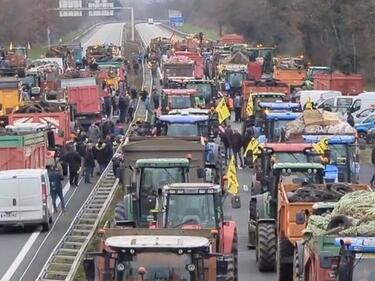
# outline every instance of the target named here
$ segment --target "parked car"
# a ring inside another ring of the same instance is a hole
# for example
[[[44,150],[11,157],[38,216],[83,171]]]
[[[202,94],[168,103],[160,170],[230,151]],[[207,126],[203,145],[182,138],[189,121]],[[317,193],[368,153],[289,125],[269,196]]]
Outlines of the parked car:
[[[357,131],[359,139],[360,138],[366,138],[367,135],[370,129],[375,128],[375,113],[372,113],[360,122],[361,123],[355,124],[355,128]]]
[[[356,124],[359,123],[371,114],[374,113],[375,113],[375,107],[371,107],[367,108],[363,110],[356,114],[353,114],[354,120]]]
[[[52,203],[52,199],[50,195],[50,185],[47,170],[43,169],[21,169],[17,170],[0,171],[0,225],[18,225],[22,226],[29,225],[42,225],[42,231],[48,231],[52,224],[52,215],[53,211]]]

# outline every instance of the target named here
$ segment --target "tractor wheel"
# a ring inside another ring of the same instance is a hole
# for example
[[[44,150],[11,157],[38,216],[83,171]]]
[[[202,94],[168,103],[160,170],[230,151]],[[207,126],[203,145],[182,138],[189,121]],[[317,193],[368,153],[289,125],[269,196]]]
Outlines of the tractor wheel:
[[[293,281],[303,281],[303,277],[300,271],[301,271],[300,265],[299,254],[297,249],[294,250],[293,263]]]
[[[116,204],[115,209],[115,221],[122,221],[127,220],[126,210],[125,209],[124,202],[120,202]]]
[[[260,272],[275,272],[276,268],[277,243],[277,241],[275,230],[275,224],[262,223],[258,225],[258,234],[257,253],[258,267]]]
[[[234,266],[234,281],[238,281],[238,242],[237,229],[234,234],[233,242],[232,247],[233,262]]]
[[[279,238],[278,241],[278,252],[277,263],[278,281],[292,280],[293,274],[293,264],[291,263],[287,263],[283,262],[283,259],[290,258],[292,258],[294,253],[294,249],[292,244],[290,243],[288,239],[284,238]]]

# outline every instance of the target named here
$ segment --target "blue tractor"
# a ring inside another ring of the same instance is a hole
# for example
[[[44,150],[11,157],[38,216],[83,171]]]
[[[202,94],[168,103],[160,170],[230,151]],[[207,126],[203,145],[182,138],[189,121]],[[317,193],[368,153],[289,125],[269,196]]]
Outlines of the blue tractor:
[[[164,136],[180,138],[200,138],[202,143],[205,143],[205,170],[206,178],[211,178],[213,183],[223,185],[223,172],[220,142],[216,142],[219,131],[217,119],[209,115],[195,115],[187,114],[185,115],[162,115],[155,121],[156,135],[159,136]]]
[[[285,126],[290,122],[300,117],[301,113],[291,112],[273,112],[265,114],[265,120],[264,125],[261,129],[261,134],[259,137],[260,142],[264,143],[269,142],[273,143],[277,142],[281,142],[285,140]]]
[[[303,135],[304,141],[310,143],[317,143],[324,138],[328,139],[329,149],[329,158],[330,166],[336,167],[338,172],[337,180],[340,182],[358,183],[359,179],[359,172],[360,168],[358,156],[357,145],[357,141],[355,136],[351,135]]]

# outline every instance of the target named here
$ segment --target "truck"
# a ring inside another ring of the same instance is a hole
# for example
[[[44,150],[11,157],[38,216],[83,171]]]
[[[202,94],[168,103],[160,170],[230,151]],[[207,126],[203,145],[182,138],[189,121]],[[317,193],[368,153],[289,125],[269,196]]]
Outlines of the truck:
[[[79,125],[86,129],[90,126],[93,122],[101,120],[102,104],[100,93],[99,85],[97,85],[96,79],[92,77],[87,78],[65,79],[61,79],[61,87],[67,91],[67,98],[68,102],[71,107],[71,111],[74,118]]]
[[[9,124],[16,126],[21,124],[30,123],[38,123],[43,124],[49,127],[54,133],[56,146],[63,147],[70,138],[71,128],[70,110],[68,106],[56,107],[51,107],[47,108],[36,104],[29,106],[23,106],[16,110],[12,112],[9,116]]]
[[[370,191],[369,186],[364,184],[341,184],[315,185],[315,188],[311,189],[311,184],[309,188],[305,187],[301,188],[301,186],[293,183],[289,184],[281,182],[279,190],[279,200],[280,204],[278,214],[278,232],[277,230],[279,244],[278,245],[279,256],[278,270],[279,280],[290,280],[293,276],[293,257],[298,241],[302,240],[302,232],[305,228],[306,220],[313,212],[313,205],[318,202],[332,203],[339,201],[344,195],[354,191],[365,190]]]
[[[36,123],[29,123],[15,126],[7,126],[5,131],[0,133],[0,151],[1,155],[0,160],[0,170],[5,171],[5,170],[24,169],[44,169],[47,163],[49,164],[53,163],[51,157],[54,154],[49,152],[54,149],[55,143],[53,133],[44,125]]]
[[[4,121],[7,125],[8,119],[7,115],[11,113],[15,109],[21,105],[22,105],[22,96],[20,90],[20,80],[16,78],[8,77],[2,77],[0,80],[0,120]]]
[[[209,231],[205,230],[177,229],[134,229],[116,228],[105,225],[105,228],[101,230],[102,235],[100,243],[100,252],[88,252],[84,259],[83,264],[86,281],[96,280],[101,281],[136,280],[182,280],[191,281],[198,280],[215,281],[222,280],[235,281],[233,269],[233,263],[230,256],[226,256],[212,251],[212,236]]]
[[[324,66],[309,66],[307,70],[307,75],[306,80],[303,87],[304,90],[313,90],[314,88],[314,83],[315,75],[322,74],[330,74],[332,71],[330,67]]]
[[[194,61],[195,65],[194,70],[194,78],[199,79],[203,79],[204,77],[204,59],[202,55],[198,52],[179,51],[175,51],[174,54],[176,56],[185,56],[189,58]]]
[[[223,45],[243,44],[247,43],[246,42],[244,36],[236,34],[224,34],[224,35],[220,37],[219,42],[220,43]]]
[[[195,61],[185,56],[171,56],[171,57],[162,62],[162,74],[161,81],[160,81],[162,85],[166,84],[168,80],[172,78],[172,77],[176,78],[189,77],[195,77],[194,71],[195,71]]]
[[[155,219],[150,224],[150,228],[181,229],[186,229],[205,230],[211,232],[214,236],[212,243],[212,247],[213,251],[232,258],[231,266],[234,272],[233,280],[238,280],[238,238],[236,222],[230,219],[225,219],[223,209],[222,190],[221,186],[207,183],[174,183],[163,187],[163,202],[162,209],[156,210]]]
[[[336,71],[328,74],[318,74],[314,75],[314,90],[335,90],[340,91],[343,95],[354,96],[359,95],[357,94],[363,93],[364,89],[364,82],[362,74],[349,74]]]

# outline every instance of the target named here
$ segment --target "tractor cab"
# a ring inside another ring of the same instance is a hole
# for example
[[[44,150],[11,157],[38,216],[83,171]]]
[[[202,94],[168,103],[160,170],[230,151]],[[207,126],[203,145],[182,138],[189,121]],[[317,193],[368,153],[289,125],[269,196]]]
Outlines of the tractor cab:
[[[281,112],[275,113],[266,113],[265,117],[265,121],[262,134],[259,138],[262,142],[282,142],[285,138],[285,128],[288,123],[297,119],[301,114],[293,112]]]
[[[283,182],[284,184],[289,183],[305,185],[306,184],[322,184],[324,180],[324,165],[317,163],[297,163],[295,162],[287,163],[275,163],[273,166],[273,174],[275,183]]]
[[[208,124],[209,116],[205,115],[189,115],[162,115],[157,119],[156,124],[156,135],[159,136],[182,137],[200,137],[208,135]]]
[[[322,66],[310,66],[307,71],[307,75],[304,87],[307,90],[313,90],[314,88],[314,76],[318,74],[330,74],[332,71],[330,67]]]
[[[163,227],[168,228],[201,228],[205,229],[210,228],[217,228],[221,227],[223,220],[222,195],[222,189],[219,185],[205,184],[198,184],[190,183],[188,184],[174,184],[164,187],[163,191],[164,197],[164,206],[165,212],[163,215]]]
[[[357,142],[355,136],[351,135],[304,135],[303,137],[305,142],[313,144],[318,142],[325,138],[328,140],[329,153],[329,160],[328,158],[330,164],[337,167],[338,171],[338,181],[341,182],[358,183],[359,177],[359,170],[360,166],[358,160]]]
[[[196,90],[180,89],[163,89],[162,96],[162,112],[167,114],[170,110],[177,109],[193,108],[197,105],[196,104],[195,100]]]
[[[224,90],[228,92],[232,93],[236,91],[240,92],[242,87],[243,81],[247,80],[247,65],[241,66],[243,65],[225,65],[225,69],[223,72],[224,86]]]
[[[164,233],[143,233],[139,235],[122,230],[118,235],[102,238],[101,247],[103,251],[96,253],[88,253],[84,260],[85,280],[105,280],[109,281],[140,280],[161,280],[165,281],[172,280],[199,281],[211,280],[209,277],[214,278],[213,280],[218,280],[225,279],[228,269],[228,262],[223,255],[217,254],[211,254],[211,244],[208,238],[201,236],[196,236],[180,235],[171,230]]]
[[[116,209],[117,210],[116,223],[120,224],[124,221],[133,221],[136,227],[146,227],[152,209],[158,208],[163,186],[167,184],[189,182],[189,171],[190,163],[188,159],[170,158],[165,159],[143,159],[137,160],[133,172],[131,190],[124,198],[123,202],[120,202]]]

